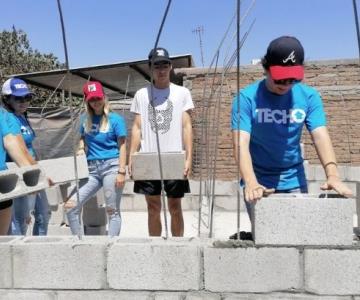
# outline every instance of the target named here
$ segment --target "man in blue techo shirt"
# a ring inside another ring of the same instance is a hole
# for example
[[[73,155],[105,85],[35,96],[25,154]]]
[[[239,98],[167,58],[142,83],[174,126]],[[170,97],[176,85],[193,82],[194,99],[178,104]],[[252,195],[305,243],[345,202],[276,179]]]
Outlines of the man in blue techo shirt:
[[[265,79],[258,81],[244,88],[234,99],[232,109],[232,128],[235,159],[239,163],[241,177],[245,186],[244,193],[246,202],[255,202],[270,193],[307,192],[307,186],[300,147],[301,134],[304,124],[310,133],[320,160],[324,168],[327,179],[322,189],[333,189],[343,196],[351,196],[351,190],[340,180],[334,150],[326,126],[326,119],[321,98],[317,90],[299,82],[304,78],[304,50],[301,44],[295,37],[283,36],[271,41],[262,62],[266,75]]]

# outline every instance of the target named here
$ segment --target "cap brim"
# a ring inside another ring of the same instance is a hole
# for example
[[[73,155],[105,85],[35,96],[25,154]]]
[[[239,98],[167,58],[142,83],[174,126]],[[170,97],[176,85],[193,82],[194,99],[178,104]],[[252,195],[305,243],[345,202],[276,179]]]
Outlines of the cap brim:
[[[29,95],[33,96],[35,94],[29,91],[17,91],[10,94],[11,95],[17,97],[24,97]]]
[[[88,97],[85,97],[85,101],[88,101],[94,98],[99,99],[100,99],[104,100],[105,96],[103,95],[97,95],[91,94],[93,95],[89,95]]]
[[[279,80],[292,78],[298,80],[302,80],[304,77],[304,66],[300,65],[295,65],[297,66],[270,66],[269,71],[272,79],[275,80]]]
[[[150,60],[150,64],[151,62],[155,63],[153,64],[163,62],[171,63],[171,60],[169,58],[161,57],[157,57],[152,60]]]

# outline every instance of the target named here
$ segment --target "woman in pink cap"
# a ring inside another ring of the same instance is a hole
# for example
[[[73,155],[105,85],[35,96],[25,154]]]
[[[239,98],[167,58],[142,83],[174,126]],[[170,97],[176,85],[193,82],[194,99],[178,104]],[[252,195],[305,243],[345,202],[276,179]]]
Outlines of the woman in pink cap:
[[[83,88],[86,106],[86,114],[81,117],[80,124],[80,130],[81,138],[79,143],[78,154],[86,154],[88,163],[89,173],[89,177],[87,181],[79,190],[79,198],[77,202],[75,193],[64,206],[68,209],[67,215],[72,234],[79,235],[81,228],[80,229],[79,217],[82,206],[102,187],[104,191],[104,195],[108,217],[108,236],[116,236],[120,234],[121,225],[120,202],[123,188],[125,184],[126,167],[126,139],[127,133],[125,119],[110,110],[109,103],[100,82],[93,81],[85,84]]]

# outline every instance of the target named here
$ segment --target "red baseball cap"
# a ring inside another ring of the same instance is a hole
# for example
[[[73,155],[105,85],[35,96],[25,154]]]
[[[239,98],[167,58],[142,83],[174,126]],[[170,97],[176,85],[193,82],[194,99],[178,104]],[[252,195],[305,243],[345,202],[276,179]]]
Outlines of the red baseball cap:
[[[104,99],[105,95],[101,83],[97,81],[88,81],[83,87],[83,91],[85,98],[86,101],[88,101],[93,98],[99,98]]]
[[[288,36],[283,36],[274,40],[270,43],[268,47],[267,52],[264,58],[269,69],[270,74],[273,80],[278,80],[292,78],[299,80],[302,80],[304,77],[304,50],[299,40],[294,37]]]

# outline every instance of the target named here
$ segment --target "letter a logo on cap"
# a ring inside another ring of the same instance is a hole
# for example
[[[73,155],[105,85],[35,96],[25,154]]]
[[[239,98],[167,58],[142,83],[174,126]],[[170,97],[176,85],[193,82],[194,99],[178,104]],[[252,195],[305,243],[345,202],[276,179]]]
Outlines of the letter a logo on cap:
[[[96,85],[94,84],[90,84],[92,85],[88,85],[88,90],[89,92],[93,92],[96,91]]]

